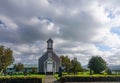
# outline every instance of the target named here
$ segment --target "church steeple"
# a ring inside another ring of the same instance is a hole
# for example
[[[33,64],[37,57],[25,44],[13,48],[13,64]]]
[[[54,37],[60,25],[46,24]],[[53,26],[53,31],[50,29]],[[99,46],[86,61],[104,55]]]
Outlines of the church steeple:
[[[53,49],[53,41],[50,37],[47,42],[47,49],[48,51],[52,51]]]

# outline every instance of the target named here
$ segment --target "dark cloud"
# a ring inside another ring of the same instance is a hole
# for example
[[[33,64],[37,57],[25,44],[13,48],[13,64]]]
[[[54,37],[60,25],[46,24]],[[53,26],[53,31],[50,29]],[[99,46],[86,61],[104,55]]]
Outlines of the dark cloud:
[[[14,1],[1,1],[1,14],[4,14],[15,22],[18,26],[17,35],[19,35],[20,39],[19,42],[28,43],[36,41],[36,40],[45,39],[51,35],[54,37],[54,36],[56,32],[49,33],[46,29],[46,32],[48,33],[43,32],[43,28],[45,28],[47,27],[47,23],[46,26],[45,26],[39,22],[38,24],[32,24],[31,22],[31,25],[27,24],[25,24],[26,22],[24,21],[28,21],[28,24],[31,18],[39,16],[39,17],[43,17],[46,19],[50,20],[57,26],[59,26],[60,30],[60,35],[57,36],[65,39],[81,41],[86,42],[84,41],[89,41],[88,38],[90,39],[96,34],[95,31],[97,26],[99,26],[99,23],[97,23],[93,16],[89,12],[84,9],[81,8],[82,6],[83,8],[88,4],[93,4],[90,2],[84,1],[82,0],[78,2],[79,4],[75,4],[77,3],[73,1],[70,1],[68,4],[68,1],[51,1],[55,4],[52,4],[46,1],[42,4],[41,2],[43,1],[38,1],[38,3],[35,1],[30,0],[28,3],[26,0],[25,0],[19,3],[17,1],[13,0]],[[75,8],[79,7],[80,4],[81,4],[80,8],[77,9],[79,13],[75,15],[71,15],[71,13],[73,10]],[[57,10],[59,11],[62,11],[62,15],[58,16],[56,12]],[[56,10],[54,7],[54,5],[59,5],[60,7],[56,7]],[[12,33],[8,32],[10,35],[14,33]],[[6,39],[10,38],[11,39],[13,38],[8,37]],[[62,8],[63,6],[62,10],[61,10],[61,6]],[[54,10],[52,10],[53,8]],[[52,17],[52,21],[51,19]],[[94,23],[94,27],[93,25]],[[16,38],[18,38],[17,36]]]

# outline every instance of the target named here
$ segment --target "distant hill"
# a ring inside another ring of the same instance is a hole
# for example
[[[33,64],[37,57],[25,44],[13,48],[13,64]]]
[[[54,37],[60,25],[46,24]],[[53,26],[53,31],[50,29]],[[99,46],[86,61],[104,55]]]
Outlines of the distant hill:
[[[112,70],[120,70],[120,65],[108,65],[108,67]]]
[[[33,68],[31,67],[35,68],[33,67],[38,68],[38,64],[24,64],[24,67],[27,68]],[[9,68],[13,68],[14,64],[13,64],[9,66],[7,67]]]
[[[120,70],[120,65],[108,65],[108,67],[112,70]],[[83,68],[88,70],[89,69],[87,65],[84,65]]]
[[[85,68],[83,69],[89,70],[88,65],[85,65],[81,67]]]

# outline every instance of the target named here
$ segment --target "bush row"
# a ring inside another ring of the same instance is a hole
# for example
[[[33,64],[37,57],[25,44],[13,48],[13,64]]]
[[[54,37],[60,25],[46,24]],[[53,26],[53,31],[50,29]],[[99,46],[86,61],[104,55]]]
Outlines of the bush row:
[[[34,77],[0,77],[0,83],[42,83],[42,78]]]
[[[120,76],[103,76],[101,77],[63,77],[60,79],[62,83],[63,82],[120,82]]]

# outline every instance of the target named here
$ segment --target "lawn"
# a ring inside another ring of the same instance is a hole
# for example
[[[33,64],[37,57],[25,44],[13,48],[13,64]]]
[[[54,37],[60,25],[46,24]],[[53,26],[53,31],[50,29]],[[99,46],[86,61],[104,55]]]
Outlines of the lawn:
[[[105,74],[95,74],[91,75],[87,72],[83,73],[85,72],[79,72],[79,73],[75,75],[76,74],[71,73],[67,74],[69,73],[63,73],[61,80],[60,77],[59,78],[58,74],[56,74],[54,75],[56,79],[60,80],[63,82],[88,82],[99,81],[97,82],[103,81],[107,81],[111,82],[112,81],[119,82],[120,80],[120,75],[108,75],[104,73]]]
[[[74,76],[81,77],[101,77],[106,76],[104,77],[111,76],[120,76],[120,74],[118,75],[107,75],[106,73],[100,74],[96,74],[90,75],[90,73],[88,72],[78,72],[77,74],[69,73],[69,74],[65,72],[63,72],[62,77],[69,77],[67,76],[76,77]],[[55,74],[54,76],[56,79],[60,79],[58,75],[59,74]]]

